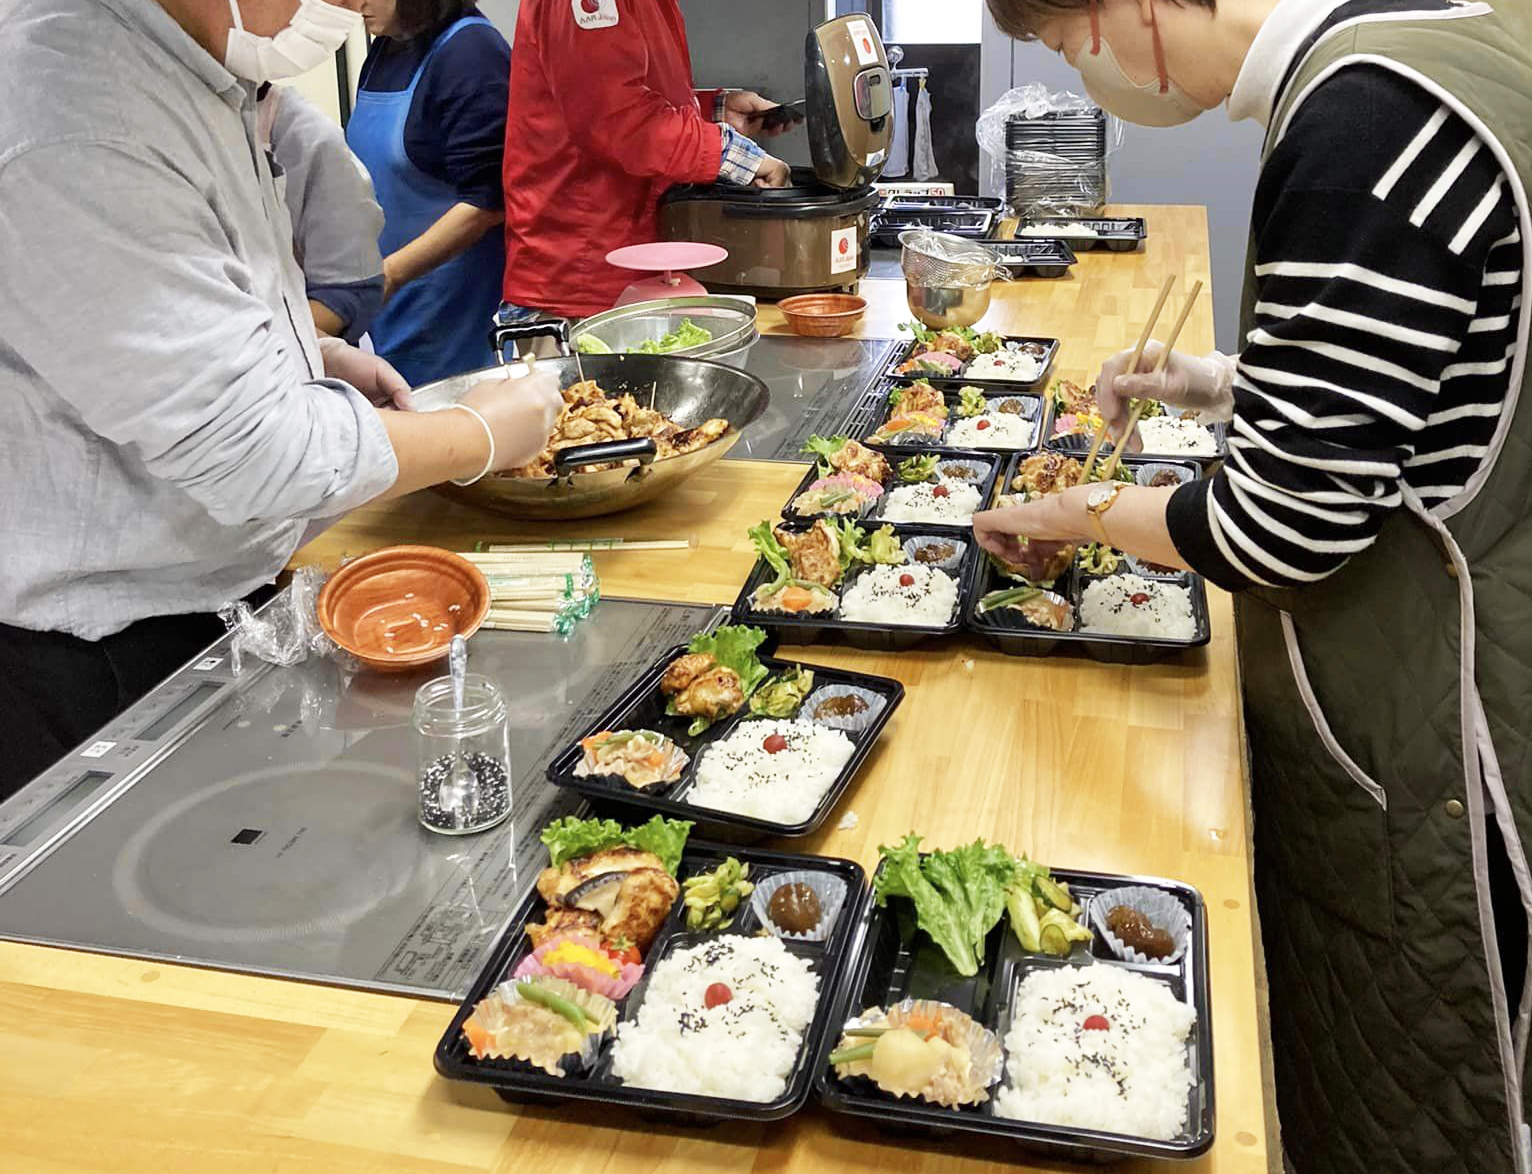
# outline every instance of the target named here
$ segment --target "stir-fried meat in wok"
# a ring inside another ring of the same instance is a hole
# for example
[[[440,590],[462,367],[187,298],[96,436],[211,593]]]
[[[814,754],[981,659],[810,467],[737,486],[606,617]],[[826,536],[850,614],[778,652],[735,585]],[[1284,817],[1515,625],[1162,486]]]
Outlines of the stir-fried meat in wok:
[[[774,532],[778,540],[788,552],[794,576],[799,579],[819,584],[826,587],[834,587],[844,572],[840,562],[840,538],[824,519],[818,519],[810,530],[798,534],[779,527]]]
[[[739,676],[734,670],[719,665],[713,656],[707,653],[689,653],[680,657],[669,666],[660,681],[660,691],[672,699],[672,709],[677,714],[714,720],[737,712],[744,704],[744,690]]]
[[[728,420],[713,417],[692,430],[683,428],[660,412],[640,403],[630,393],[610,398],[592,379],[574,384],[562,391],[565,404],[547,448],[533,461],[506,474],[513,477],[550,477],[554,475],[554,453],[566,448],[629,439],[655,438],[658,459],[682,455],[702,448],[723,436],[729,429]],[[592,470],[614,466],[590,466]]]

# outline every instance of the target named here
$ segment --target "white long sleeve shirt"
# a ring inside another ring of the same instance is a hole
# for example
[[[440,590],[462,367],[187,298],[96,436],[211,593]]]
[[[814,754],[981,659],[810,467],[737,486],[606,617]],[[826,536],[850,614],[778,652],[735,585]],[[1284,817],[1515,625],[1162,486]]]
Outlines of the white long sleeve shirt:
[[[286,215],[258,140],[252,91],[191,39],[154,0],[12,0],[0,18],[0,275],[0,622],[95,639],[149,616],[211,610],[271,579],[295,550],[307,519],[337,515],[377,495],[397,478],[397,460],[377,413],[355,389],[325,378]]]

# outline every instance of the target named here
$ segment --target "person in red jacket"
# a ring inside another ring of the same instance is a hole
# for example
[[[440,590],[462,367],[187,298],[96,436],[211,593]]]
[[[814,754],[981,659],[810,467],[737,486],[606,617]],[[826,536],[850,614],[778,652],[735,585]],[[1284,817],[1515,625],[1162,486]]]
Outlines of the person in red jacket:
[[[659,200],[675,184],[728,182],[779,187],[787,184],[790,169],[745,136],[762,132],[762,114],[775,105],[750,92],[694,91],[684,21],[676,0],[523,0],[514,39],[504,164],[506,264],[503,294],[510,320],[529,320],[541,313],[580,318],[609,308],[634,276],[603,261],[612,248],[659,240]]]

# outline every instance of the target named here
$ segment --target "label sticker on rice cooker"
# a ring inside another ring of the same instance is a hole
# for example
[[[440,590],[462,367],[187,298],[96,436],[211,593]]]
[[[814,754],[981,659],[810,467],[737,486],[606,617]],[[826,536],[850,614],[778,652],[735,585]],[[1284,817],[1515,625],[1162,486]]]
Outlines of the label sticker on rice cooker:
[[[858,267],[858,249],[857,230],[854,226],[832,232],[830,240],[830,272],[835,274],[853,271]]]
[[[876,64],[879,59],[868,21],[857,19],[848,21],[846,27],[851,38],[854,50],[859,64],[865,66]]]
[[[620,22],[615,0],[571,0],[574,17],[578,27],[587,30],[614,27]]]

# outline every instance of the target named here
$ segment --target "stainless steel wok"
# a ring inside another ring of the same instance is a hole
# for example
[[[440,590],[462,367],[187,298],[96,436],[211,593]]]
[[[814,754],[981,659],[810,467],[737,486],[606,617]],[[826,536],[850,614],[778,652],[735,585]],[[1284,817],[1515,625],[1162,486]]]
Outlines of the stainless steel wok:
[[[686,429],[718,416],[729,421],[730,428],[719,440],[691,453],[658,460],[652,438],[566,448],[557,453],[555,478],[518,478],[492,473],[470,487],[440,486],[439,491],[452,498],[502,514],[525,519],[574,519],[616,513],[656,498],[702,468],[720,459],[738,440],[743,429],[763,414],[770,398],[766,385],[757,377],[715,361],[670,356],[620,354],[541,359],[536,367],[556,373],[563,388],[583,378],[596,381],[610,396],[628,392],[647,407],[652,393],[654,407]],[[447,407],[479,382],[501,377],[502,368],[493,367],[444,379],[413,390],[416,410],[429,411]],[[587,466],[635,459],[639,464],[600,471],[583,471]]]

